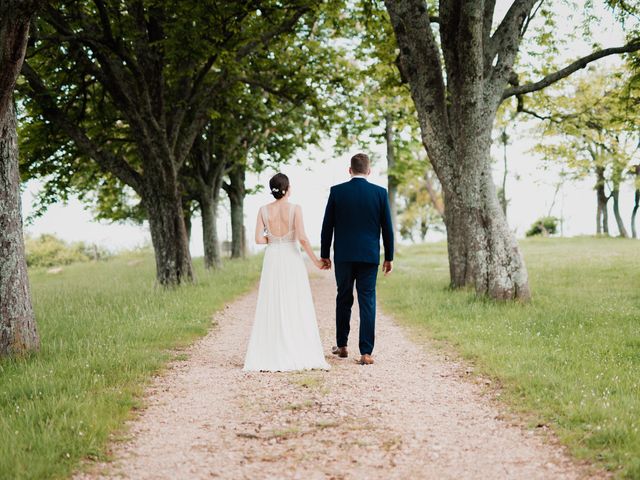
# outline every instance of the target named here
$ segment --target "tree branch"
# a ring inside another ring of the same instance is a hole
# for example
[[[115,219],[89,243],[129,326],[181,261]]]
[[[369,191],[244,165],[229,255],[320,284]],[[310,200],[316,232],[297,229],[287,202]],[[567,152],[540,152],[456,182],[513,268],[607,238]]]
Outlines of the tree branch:
[[[22,72],[34,92],[34,96],[47,119],[63,128],[84,154],[95,160],[101,168],[113,174],[123,182],[131,187],[140,195],[142,187],[142,176],[122,158],[117,156],[97,145],[88,137],[83,129],[75,123],[70,121],[56,103],[53,96],[39,76],[26,61],[23,65]]]
[[[198,76],[198,83],[194,83],[187,106],[172,122],[172,130],[171,137],[176,146],[174,149],[175,153],[175,162],[178,169],[183,164],[187,156],[182,152],[188,152],[198,134],[202,131],[208,120],[208,111],[215,92],[225,84],[229,84],[238,79],[222,75],[212,84],[208,86],[205,81],[209,71],[204,69]],[[304,6],[295,9],[293,15],[279,24],[271,30],[265,33],[256,40],[247,43],[236,50],[235,58],[238,62],[260,48],[268,45],[269,41],[278,36],[291,31],[302,16],[310,11],[310,7]],[[209,58],[210,63],[216,60]]]
[[[516,0],[509,9],[493,35],[488,42],[484,57],[485,77],[496,107],[501,102],[501,91],[512,75],[513,66],[520,47],[527,19],[538,0]]]
[[[493,24],[493,20],[495,9],[496,0],[485,0],[484,4],[483,23],[483,51],[486,52],[489,46],[491,35],[491,29]]]
[[[292,87],[289,85],[285,85],[279,88],[271,84],[263,78],[251,77],[238,77],[238,80],[252,87],[256,87],[277,97],[285,99],[294,104],[298,102],[300,98],[290,93],[292,89],[286,87]]]
[[[278,25],[278,26],[262,35],[259,39],[249,42],[237,50],[236,55],[236,61],[238,61],[255,51],[261,46],[267,46],[270,40],[283,33],[289,32],[303,15],[310,11],[310,8],[305,6],[296,9],[292,17]]]
[[[640,50],[640,39],[637,39],[621,47],[614,47],[601,50],[592,53],[582,58],[575,61],[562,69],[548,75],[536,82],[513,87],[506,89],[502,96],[503,100],[511,96],[529,93],[540,90],[562,79],[567,77],[578,70],[584,68],[590,63],[604,57],[616,54],[633,52]]]
[[[0,91],[0,122],[6,118],[5,112],[10,109],[13,101],[13,94],[16,81],[20,72],[21,64],[23,62],[27,47],[31,13],[21,18],[11,11],[10,14],[0,19]],[[0,131],[4,132],[4,124],[0,123]]]
[[[423,127],[427,130],[423,133],[432,138],[449,138],[450,134],[445,100],[446,96],[439,49],[429,22],[429,15],[424,0],[384,0],[391,19],[400,52],[398,63],[401,74],[409,83],[414,101],[419,111],[425,113]]]

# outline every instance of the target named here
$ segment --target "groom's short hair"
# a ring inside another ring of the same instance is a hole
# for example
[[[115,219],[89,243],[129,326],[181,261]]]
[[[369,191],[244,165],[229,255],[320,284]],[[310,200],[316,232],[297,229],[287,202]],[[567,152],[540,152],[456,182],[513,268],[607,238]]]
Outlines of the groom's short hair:
[[[351,158],[351,169],[354,174],[368,174],[370,170],[370,159],[366,154],[362,153],[358,153]]]

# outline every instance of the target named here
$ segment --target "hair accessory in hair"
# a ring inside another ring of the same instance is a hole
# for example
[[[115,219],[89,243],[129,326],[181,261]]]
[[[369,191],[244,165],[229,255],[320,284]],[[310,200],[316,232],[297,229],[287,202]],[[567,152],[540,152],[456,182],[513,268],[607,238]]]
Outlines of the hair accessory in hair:
[[[277,188],[272,188],[271,191],[274,192],[279,192],[279,189]]]

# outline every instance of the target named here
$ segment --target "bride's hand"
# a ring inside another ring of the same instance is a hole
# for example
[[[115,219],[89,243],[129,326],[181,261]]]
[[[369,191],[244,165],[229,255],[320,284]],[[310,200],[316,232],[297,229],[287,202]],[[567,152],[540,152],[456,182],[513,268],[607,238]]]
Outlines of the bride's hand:
[[[323,261],[319,259],[315,259],[313,262],[317,268],[322,269],[324,268],[324,263]]]

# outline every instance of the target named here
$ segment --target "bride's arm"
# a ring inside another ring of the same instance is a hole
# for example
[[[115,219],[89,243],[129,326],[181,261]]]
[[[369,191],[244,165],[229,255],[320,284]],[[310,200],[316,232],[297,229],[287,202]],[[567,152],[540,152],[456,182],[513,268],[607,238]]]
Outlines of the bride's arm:
[[[267,239],[264,235],[264,231],[265,227],[262,216],[259,210],[257,218],[255,234],[255,238],[256,244],[266,244],[268,243]]]
[[[295,219],[295,224],[294,226],[297,238],[300,244],[307,254],[310,259],[318,268],[322,268],[324,264],[319,260],[312,248],[309,240],[306,234],[302,214],[302,210],[300,206],[296,206]]]

